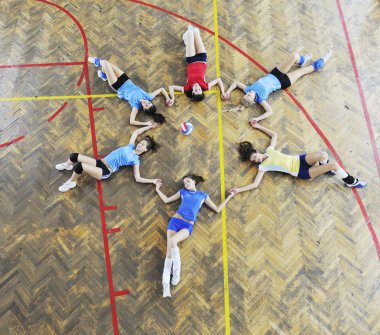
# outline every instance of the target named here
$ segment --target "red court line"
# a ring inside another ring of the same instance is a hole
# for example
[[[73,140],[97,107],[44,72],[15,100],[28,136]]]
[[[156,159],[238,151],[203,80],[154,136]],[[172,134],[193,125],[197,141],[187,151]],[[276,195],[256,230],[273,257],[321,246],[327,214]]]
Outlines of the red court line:
[[[118,227],[116,228],[108,229],[107,232],[108,234],[120,232],[121,231],[120,227]]]
[[[310,115],[297,99],[295,98],[293,94],[286,90],[285,91],[288,95],[296,104],[301,110],[307,119],[311,124],[321,138],[332,153],[338,162],[344,169],[344,166],[339,156],[327,138],[321,130],[314,121]],[[360,208],[364,218],[370,231],[379,260],[380,260],[380,247],[378,239],[368,215],[366,210],[356,189],[351,189]],[[137,0],[128,0],[129,2],[133,2],[139,4],[150,7],[176,17],[187,22],[191,23],[201,29],[215,36],[215,32],[182,16],[175,13],[154,5]],[[254,59],[247,54],[234,44],[218,34],[218,38],[229,45],[249,60],[264,72],[268,74],[268,70],[266,69]]]
[[[348,31],[344,17],[340,2],[339,0],[336,0],[337,5],[346,40],[347,45],[354,73],[359,93],[364,114],[367,126],[372,147],[379,178],[380,178],[380,160],[376,142],[371,121],[363,91],[358,70],[357,67],[354,54],[351,43]]]
[[[85,70],[85,65],[82,70],[81,75],[77,83],[78,88],[80,85],[81,85],[84,78]]]
[[[114,292],[114,296],[120,296],[129,294],[129,290],[124,290],[122,291],[116,291]]]
[[[105,258],[109,291],[110,301],[112,316],[112,321],[114,333],[115,335],[119,334],[114,288],[113,286],[112,269],[110,257],[105,214],[104,210],[101,210],[104,206],[102,191],[101,181],[97,181],[98,198],[100,211],[100,215],[102,227],[102,231],[104,247],[104,254]],[[78,85],[82,83],[84,77],[86,84],[86,91],[88,96],[91,96],[91,91],[87,59],[88,57],[88,44],[85,32],[79,21],[66,9],[58,5],[47,0],[35,0],[52,6],[53,6],[62,11],[72,19],[80,31],[82,37],[85,50],[82,75]],[[91,134],[94,158],[98,156],[97,147],[95,124],[93,112],[92,97],[87,98],[89,114]]]
[[[40,67],[60,66],[65,66],[82,65],[83,67],[83,62],[57,62],[53,63],[40,63],[26,64],[6,65],[0,65],[0,69],[13,68],[21,68]]]
[[[62,112],[65,107],[67,106],[68,102],[64,102],[64,104],[50,117],[49,117],[47,121],[50,122],[61,112]]]
[[[103,111],[104,109],[104,107],[99,107],[95,108],[94,106],[93,110],[94,112],[97,111]]]
[[[21,136],[17,138],[7,142],[0,144],[0,148],[5,147],[6,147],[12,144],[20,141],[24,139],[25,138],[24,134],[23,136]]]
[[[112,206],[104,206],[104,208],[103,209],[107,211],[116,210],[118,209],[118,206],[116,205]]]

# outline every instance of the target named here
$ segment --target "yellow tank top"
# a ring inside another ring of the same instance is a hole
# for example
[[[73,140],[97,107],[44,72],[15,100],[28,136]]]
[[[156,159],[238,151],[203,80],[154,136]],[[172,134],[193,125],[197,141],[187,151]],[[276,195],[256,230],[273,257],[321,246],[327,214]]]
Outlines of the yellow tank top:
[[[299,171],[300,165],[300,161],[299,156],[290,156],[282,153],[268,146],[266,153],[269,157],[264,160],[259,166],[259,170],[266,171],[275,171],[287,173],[293,176],[297,176]]]

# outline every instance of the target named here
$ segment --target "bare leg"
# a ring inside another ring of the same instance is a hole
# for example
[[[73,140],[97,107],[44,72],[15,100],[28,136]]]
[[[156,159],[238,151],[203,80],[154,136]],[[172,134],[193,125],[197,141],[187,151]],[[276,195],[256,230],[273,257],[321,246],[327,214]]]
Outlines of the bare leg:
[[[173,273],[172,282],[171,280],[172,285],[177,285],[179,282],[180,278],[181,266],[181,262],[179,250],[177,246],[178,243],[184,240],[188,237],[189,237],[189,231],[186,229],[182,229],[171,237],[169,241],[171,248],[171,253],[173,261]]]
[[[314,69],[312,65],[308,66],[307,67],[298,69],[289,73],[287,73],[288,76],[292,85],[300,78],[305,75],[314,72]]]
[[[192,31],[186,31],[185,33],[186,47],[186,57],[191,57],[195,55],[196,53],[195,45],[194,40],[194,35]]]
[[[94,178],[98,180],[101,180],[102,178],[102,172],[103,172],[101,168],[84,163],[82,163],[83,172],[85,172]],[[82,174],[78,174],[75,172],[74,171],[70,179],[70,180],[76,182],[77,180]]]
[[[282,72],[283,73],[287,74],[292,66],[300,61],[300,56],[298,53],[294,53],[290,55],[284,62],[280,63],[281,64],[277,66],[278,70]]]
[[[193,31],[195,44],[195,48],[196,54],[201,53],[206,53],[206,50],[201,37],[200,34],[199,30],[198,29]]]
[[[306,154],[305,159],[307,163],[311,166],[313,166],[315,163],[323,161],[327,159],[328,158],[328,154],[326,152],[320,151],[319,152],[309,153],[311,154]]]
[[[313,178],[331,171],[337,171],[341,168],[340,167],[337,162],[332,162],[330,163],[326,163],[326,164],[314,167],[311,167],[309,170],[309,174],[311,178]]]
[[[101,60],[100,63],[102,67],[102,71],[106,74],[108,82],[110,86],[116,82],[118,77],[123,73],[121,70],[121,73],[114,71],[113,67],[112,67],[111,63],[105,60]]]

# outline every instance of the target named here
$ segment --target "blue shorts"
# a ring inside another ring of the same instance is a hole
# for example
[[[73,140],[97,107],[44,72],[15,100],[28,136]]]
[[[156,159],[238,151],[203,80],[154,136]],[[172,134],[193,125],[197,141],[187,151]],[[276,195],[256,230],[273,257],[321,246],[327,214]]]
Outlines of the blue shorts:
[[[190,223],[178,218],[172,217],[167,228],[167,230],[171,230],[177,232],[183,229],[187,229],[189,231],[189,235],[191,235],[193,230],[193,227],[194,225]]]
[[[189,64],[196,62],[207,62],[207,53],[199,53],[194,56],[188,57],[186,57],[186,63]]]
[[[305,158],[306,154],[302,154],[304,155],[299,155],[300,163],[300,165],[298,175],[297,177],[303,179],[311,179],[309,172],[309,168],[312,167],[307,163]]]

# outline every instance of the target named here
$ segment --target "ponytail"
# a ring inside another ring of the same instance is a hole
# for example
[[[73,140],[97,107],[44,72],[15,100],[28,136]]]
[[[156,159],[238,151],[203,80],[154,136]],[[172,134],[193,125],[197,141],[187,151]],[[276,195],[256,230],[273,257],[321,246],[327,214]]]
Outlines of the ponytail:
[[[157,109],[155,105],[153,103],[152,106],[147,109],[143,109],[145,113],[153,117],[153,119],[156,123],[160,123],[161,124],[165,122],[165,117],[161,114],[156,113]]]
[[[193,174],[191,174],[186,176],[182,179],[189,178],[193,180],[194,180],[196,185],[201,182],[203,182],[206,180],[201,176]]]

